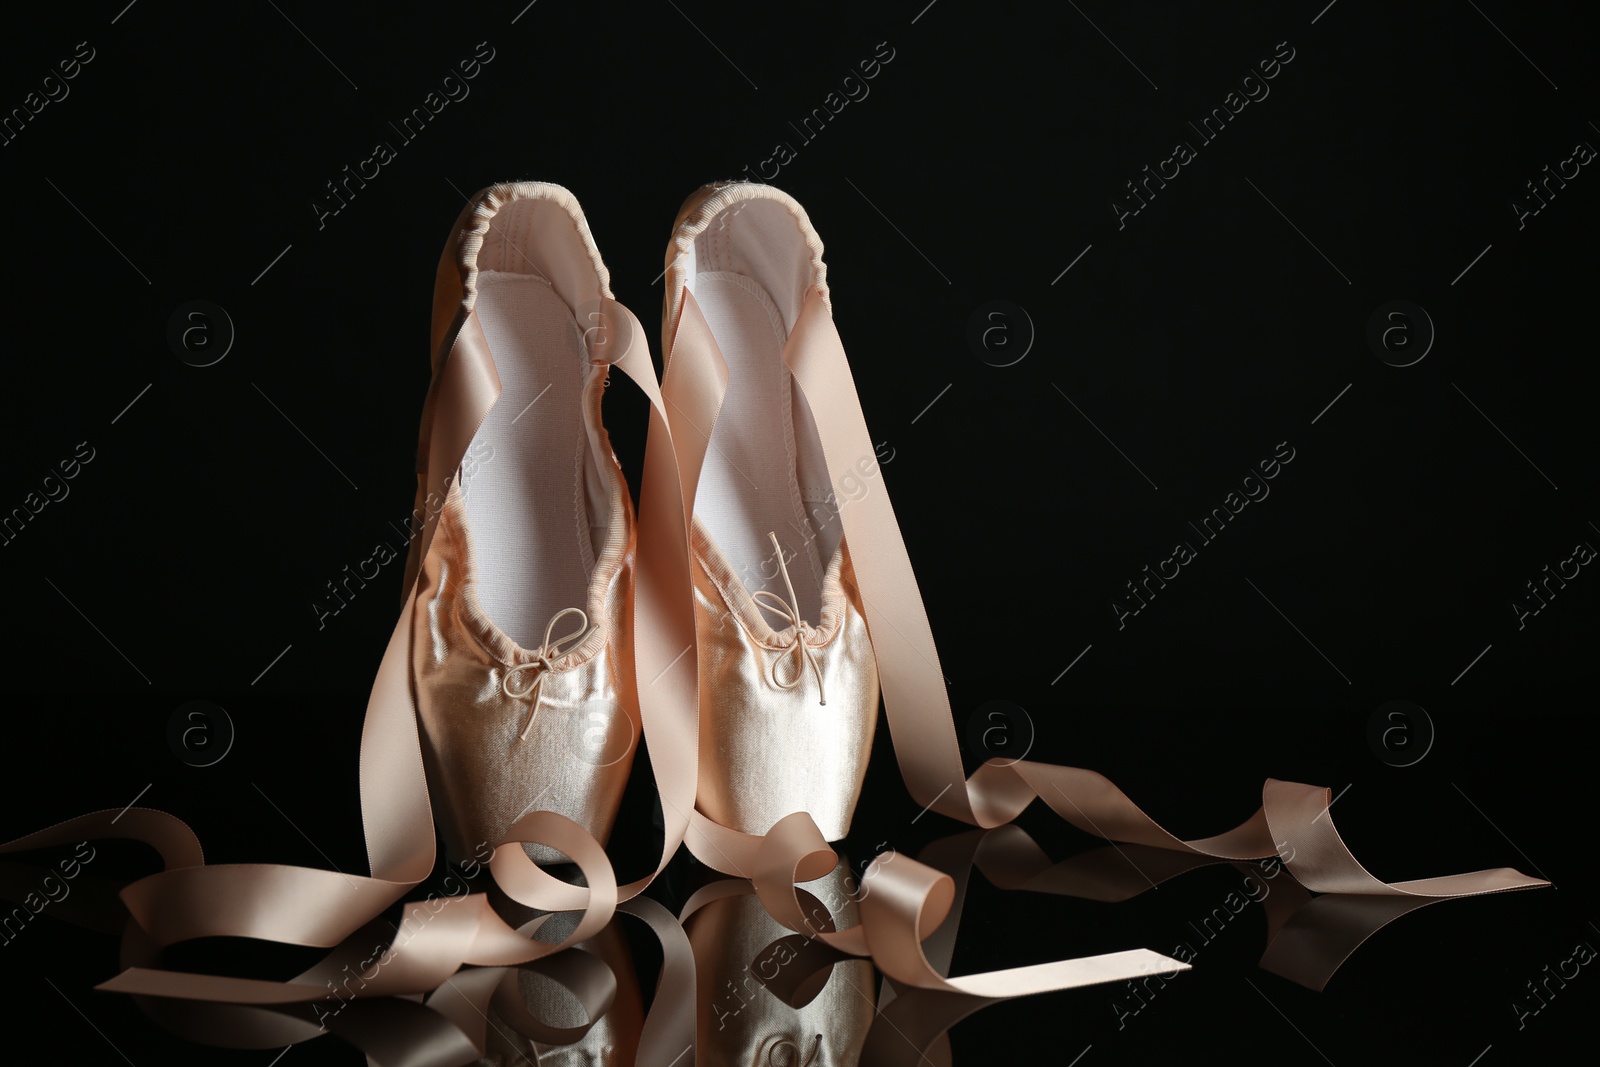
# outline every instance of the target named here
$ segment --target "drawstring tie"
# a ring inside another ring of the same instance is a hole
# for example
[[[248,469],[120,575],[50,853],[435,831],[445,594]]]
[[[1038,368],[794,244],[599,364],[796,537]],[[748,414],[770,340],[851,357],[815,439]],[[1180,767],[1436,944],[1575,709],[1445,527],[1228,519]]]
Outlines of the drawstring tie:
[[[769,677],[774,686],[786,691],[795,689],[802,680],[806,665],[810,666],[819,690],[819,705],[826,705],[823,677],[816,646],[810,642],[816,631],[801,618],[796,605],[798,601],[784,560],[782,548],[774,532],[769,531],[769,536],[776,551],[778,564],[790,599],[786,602],[782,597],[764,590],[756,591],[752,596],[757,606],[773,613],[795,628],[794,639],[783,651],[794,651],[797,661],[792,678],[786,683],[778,677],[777,666],[781,658],[774,660],[769,670]]]
[[[542,645],[531,662],[514,665],[507,670],[502,683],[503,692],[512,699],[529,700],[531,707],[518,739],[526,742],[539,710],[543,682],[548,673],[554,670],[552,661],[566,654],[587,635],[590,625],[588,617],[582,609],[570,607],[559,612],[550,620],[545,632]],[[567,615],[576,615],[580,621],[578,629],[552,642],[552,633],[557,623]],[[532,679],[524,686],[513,687],[512,680],[523,672],[529,672]]]

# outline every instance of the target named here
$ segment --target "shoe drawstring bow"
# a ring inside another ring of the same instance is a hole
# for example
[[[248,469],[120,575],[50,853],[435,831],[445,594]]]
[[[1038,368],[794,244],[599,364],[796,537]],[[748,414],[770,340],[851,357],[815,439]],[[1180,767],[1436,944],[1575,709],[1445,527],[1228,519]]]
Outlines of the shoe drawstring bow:
[[[751,595],[757,606],[773,613],[794,627],[795,633],[792,641],[783,651],[793,653],[796,660],[793,676],[786,682],[778,676],[778,664],[783,657],[774,660],[769,670],[769,677],[773,685],[782,690],[793,690],[801,683],[807,664],[815,678],[819,693],[819,705],[826,705],[822,670],[819,662],[817,645],[811,643],[816,631],[803,620],[796,606],[798,602],[785,562],[782,548],[774,532],[769,531],[782,577],[789,596],[788,600],[765,590],[757,591]]]
[[[518,737],[519,742],[527,740],[538,713],[544,678],[554,670],[552,661],[570,652],[589,632],[590,624],[588,617],[582,609],[570,607],[557,613],[548,623],[541,646],[531,662],[514,665],[507,670],[502,682],[502,690],[509,698],[530,701],[528,716]],[[552,634],[558,622],[567,615],[576,615],[580,623],[576,630],[552,641]],[[522,677],[525,671],[530,677],[525,685],[513,686],[513,679]]]

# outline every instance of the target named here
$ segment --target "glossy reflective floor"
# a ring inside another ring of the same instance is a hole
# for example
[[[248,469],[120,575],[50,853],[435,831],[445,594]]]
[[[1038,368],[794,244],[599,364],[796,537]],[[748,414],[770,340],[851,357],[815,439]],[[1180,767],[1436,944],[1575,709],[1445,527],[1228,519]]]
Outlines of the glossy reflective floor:
[[[502,1063],[626,1062],[648,1019],[701,1041],[698,1062],[807,1067],[826,1063],[1178,1063],[1185,1058],[1463,1067],[1591,1060],[1600,905],[1592,853],[1594,637],[1600,631],[1592,254],[1600,210],[1594,21],[1570,4],[811,4],[803,12],[709,0],[597,10],[591,4],[315,7],[284,1],[220,13],[116,0],[16,14],[0,36],[0,109],[12,254],[1,392],[0,558],[8,564],[6,731],[0,743],[0,841],[93,810],[153,807],[194,827],[211,862],[278,862],[364,873],[355,760],[368,687],[396,615],[439,240],[471,191],[501,179],[564,183],[583,200],[620,300],[654,322],[663,247],[682,197],[709,179],[767,179],[804,204],[825,240],[835,317],[936,636],[968,768],[997,755],[1094,768],[1181,838],[1221,833],[1259,806],[1266,778],[1333,790],[1331,817],[1357,858],[1384,881],[1511,866],[1555,887],[1458,900],[1401,913],[1355,898],[1308,897],[1287,874],[1259,864],[1185,865],[1172,856],[1105,844],[1037,809],[980,845],[903,788],[883,726],[839,870],[814,892],[849,923],[874,857],[917,857],[966,879],[961,916],[929,943],[955,976],[1141,947],[1191,962],[1173,976],[983,1003],[897,990],[863,960],[837,961],[682,855],[648,894],[693,946],[693,1019],[653,1021],[662,950],[631,915],[555,972],[461,978],[431,1003],[336,997],[328,1035],[315,1019],[192,1012],[94,990],[120,972],[124,923],[115,892],[158,868],[142,847],[123,842],[11,858],[0,864],[1,1061],[360,1065],[364,1044],[380,1063],[447,1062],[475,1032]],[[286,979],[318,955],[238,942],[169,951],[168,967]],[[656,825],[641,770],[608,850],[625,878],[648,870]],[[628,388],[606,394],[606,422],[636,492],[646,407]],[[412,896],[487,890],[440,867]]]

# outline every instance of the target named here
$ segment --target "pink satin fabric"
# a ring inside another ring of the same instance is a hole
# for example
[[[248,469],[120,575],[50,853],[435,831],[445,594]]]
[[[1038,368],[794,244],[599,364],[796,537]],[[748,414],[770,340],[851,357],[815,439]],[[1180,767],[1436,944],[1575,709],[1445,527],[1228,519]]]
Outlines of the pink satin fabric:
[[[602,848],[583,827],[551,811],[525,814],[496,847],[490,869],[509,897],[534,909],[582,912],[571,934],[552,946],[529,937],[544,920],[513,930],[479,894],[406,907],[400,936],[373,965],[360,998],[429,994],[434,1017],[470,1021],[453,998],[491,993],[467,966],[498,968],[543,960],[600,932],[620,909],[644,919],[664,939],[667,973],[640,1064],[683,1067],[694,1034],[672,1015],[693,992],[693,959],[679,929],[639,896],[684,844],[713,868],[750,879],[770,913],[792,931],[808,931],[796,883],[824,875],[837,861],[808,815],[795,812],[760,837],[728,830],[695,811],[699,728],[689,522],[701,466],[728,377],[703,318],[688,297],[671,332],[670,356],[660,388],[637,319],[614,300],[602,300],[590,356],[628,374],[651,402],[639,517],[633,676],[665,825],[660,855],[645,876],[620,885]],[[193,833],[171,816],[143,809],[86,816],[0,846],[7,853],[109,835],[148,841],[161,852],[166,869],[123,890],[143,952],[103,989],[141,996],[267,1008],[326,1000],[326,968],[360,950],[365,926],[427,877],[435,862],[434,831],[420,749],[412,666],[416,586],[413,572],[400,617],[377,671],[366,715],[360,755],[361,809],[371,871],[365,876],[272,864],[205,865]],[[1260,809],[1233,830],[1187,842],[1167,833],[1108,780],[1092,771],[1028,762],[991,762],[965,777],[931,630],[887,492],[880,490],[840,511],[860,590],[900,769],[913,798],[942,814],[984,829],[1008,823],[1036,799],[1088,833],[1198,857],[1238,860],[1271,856],[1286,842],[1290,872],[1311,891],[1429,899],[1527,888],[1547,883],[1504,869],[1386,884],[1369,875],[1345,846],[1327,817],[1328,789],[1269,780]],[[950,979],[924,946],[957,898],[952,877],[907,857],[879,858],[867,870],[860,926],[816,934],[839,951],[867,957],[906,988],[995,999],[1185,969],[1187,964],[1141,949]],[[476,318],[465,303],[455,310],[427,411],[418,495],[443,500],[476,429],[499,395],[499,378]],[[783,353],[815,416],[835,482],[858,457],[874,451],[824,293],[812,291]],[[241,936],[334,950],[323,963],[286,982],[182,973],[154,966],[160,947],[204,936]],[[458,1040],[420,1016],[362,1032],[394,1063],[407,1062],[391,1043],[402,1032],[422,1043]],[[579,866],[587,884],[579,888],[551,877],[529,861],[525,842],[560,851]],[[435,533],[432,520],[419,536],[418,559]]]
[[[1370,875],[1346,848],[1327,817],[1328,789],[1268,780],[1261,808],[1238,826],[1211,837],[1184,842],[1163,829],[1105,777],[1093,771],[1033,762],[990,760],[968,778],[964,773],[934,638],[886,487],[839,510],[855,567],[897,758],[909,792],[924,807],[978,827],[1006,825],[1036,800],[1088,834],[1201,857],[1244,861],[1277,855],[1281,842],[1289,868],[1306,888],[1316,891],[1446,898],[1547,885],[1508,868],[1386,885]],[[923,954],[921,943],[943,920],[954,892],[950,878],[913,861],[883,867],[881,858],[863,876],[876,879],[859,927],[816,935],[842,952],[871,956],[882,970],[909,986],[988,997],[1008,997],[1185,968],[1182,963],[1142,950],[946,980]],[[696,811],[686,842],[697,858],[715,869],[751,879],[770,912],[793,931],[808,929],[795,886],[830,869],[835,858],[809,816],[798,812],[778,822],[766,835],[745,834],[718,824]],[[832,482],[841,489],[856,457],[875,454],[824,290],[812,288],[782,352],[815,417]],[[726,382],[726,365],[693,296],[685,290],[675,301],[679,321],[667,323],[668,370],[664,391],[671,406],[697,404],[693,426],[712,427],[721,392],[704,384]],[[699,456],[680,456],[680,476],[692,487],[684,472],[697,469]]]

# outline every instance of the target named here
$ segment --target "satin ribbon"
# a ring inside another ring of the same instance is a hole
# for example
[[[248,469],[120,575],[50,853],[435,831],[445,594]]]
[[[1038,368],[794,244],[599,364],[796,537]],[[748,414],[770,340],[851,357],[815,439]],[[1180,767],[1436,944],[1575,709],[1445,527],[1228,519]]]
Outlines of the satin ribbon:
[[[606,297],[598,308],[599,328],[590,331],[591,359],[616,366],[636,382],[652,403],[640,517],[654,532],[639,545],[633,667],[653,682],[637,687],[667,824],[659,864],[645,876],[620,887],[603,849],[581,826],[552,811],[524,814],[497,845],[490,865],[496,880],[513,900],[546,911],[582,911],[572,933],[555,945],[531,939],[545,919],[515,931],[496,915],[483,894],[406,905],[398,937],[360,984],[360,999],[425,994],[465,966],[509,966],[543,959],[592,936],[666,867],[686,833],[696,780],[698,698],[694,662],[677,640],[693,641],[692,595],[687,564],[688,521],[664,406],[638,323],[627,309]],[[327,962],[371,946],[353,937],[431,873],[437,854],[418,732],[410,657],[417,588],[413,568],[404,605],[376,673],[363,730],[360,755],[360,795],[371,876],[272,864],[207,865],[189,827],[165,813],[139,808],[83,816],[0,846],[0,854],[109,836],[147,841],[161,853],[165,870],[127,886],[121,894],[152,962],[157,950],[180,941],[209,936],[246,937],[336,950]],[[412,547],[413,559],[425,558],[440,511],[427,502],[444,499],[473,435],[500,394],[498,375],[475,313],[460,309],[428,398],[419,491],[427,518]],[[311,1004],[328,998],[322,964],[287,982],[204,975],[133,965],[98,988],[132,995],[240,1005]],[[524,842],[552,847],[577,863],[586,885],[574,887],[539,870],[526,855]],[[674,984],[692,991],[692,958],[686,946],[669,947],[666,953]],[[630,906],[669,942],[673,934],[643,900]],[[665,1066],[669,1057],[650,1050],[639,1062]]]
[[[950,916],[924,944],[929,961],[941,976],[947,974],[969,873],[978,869],[997,887],[1120,902],[1215,861],[1142,846],[1105,847],[1053,864],[1024,830],[1011,825],[992,831],[972,831],[933,841],[916,858],[952,878],[957,888]],[[450,1067],[475,1061],[482,1051],[490,1004],[504,1024],[531,1040],[560,1045],[580,1039],[589,1026],[556,1026],[530,1014],[516,982],[518,968],[478,968],[457,973],[417,1004],[394,1007],[369,1001],[351,1001],[325,1028],[367,1052],[369,1062],[387,1067]],[[1261,967],[1318,990],[1349,954],[1381,926],[1435,900],[1334,894],[1314,900],[1284,871],[1267,894],[1250,898],[1265,908],[1269,946]],[[962,1019],[1000,999],[885,983],[877,999],[878,1018],[861,1051],[863,1065],[949,1063],[947,1031]],[[642,910],[668,952],[667,975],[657,993],[658,1005],[640,1035],[642,1047],[688,1048],[703,1007],[694,1003],[692,975],[671,957],[690,952],[684,933],[695,914],[712,902],[756,892],[750,881],[728,878],[707,885],[691,897],[676,920],[656,903],[642,898],[623,908]],[[193,1041],[236,1048],[274,1048],[313,1039],[325,1033],[288,1006],[263,1008],[139,997],[139,1006],[166,1028]],[[771,959],[779,943],[787,945],[781,970],[763,984],[767,992],[797,1010],[818,995],[831,979],[834,964],[851,958],[812,936],[816,930],[833,931],[832,918],[812,895],[797,891],[813,925],[811,934],[791,933],[756,952],[754,959]],[[591,1022],[604,1014],[616,988],[615,977],[595,958],[579,949],[528,966],[565,988]],[[320,968],[338,979],[337,953]],[[1232,863],[1249,876],[1255,869]]]
[[[681,841],[713,868],[753,878],[763,902],[785,925],[804,920],[794,884],[826,872],[834,860],[809,817],[797,812],[760,837],[718,826],[693,809],[698,757],[698,707],[688,527],[701,468],[728,374],[702,313],[685,292],[660,388],[636,319],[609,297],[601,301],[590,358],[618,367],[650,400],[637,555],[632,675],[666,826],[655,870],[620,886],[602,849],[582,827],[550,811],[526,814],[497,845],[490,868],[509,896],[533,908],[584,913],[569,938],[550,946],[504,924],[480,894],[446,900],[438,910],[412,903],[403,913],[416,932],[384,955],[362,996],[414,995],[438,988],[463,966],[504,967],[543,959],[592,935],[664,870]],[[240,936],[350,951],[348,940],[429,874],[436,858],[410,669],[417,566],[434,534],[438,509],[476,430],[499,395],[499,380],[478,320],[445,284],[447,248],[435,307],[436,375],[424,408],[418,496],[427,521],[411,548],[404,605],[375,677],[362,735],[359,790],[371,876],[269,864],[204,865],[192,833],[170,816],[145,809],[85,816],[0,847],[1,853],[110,835],[148,840],[161,851],[167,868],[123,890],[138,935],[156,949],[199,936]],[[1293,844],[1289,867],[1306,886],[1319,891],[1435,898],[1546,885],[1506,869],[1391,884],[1379,882],[1355,860],[1326,819],[1328,790],[1269,781],[1262,808],[1238,827],[1211,838],[1183,842],[1162,829],[1108,780],[1091,771],[1037,763],[990,761],[966,779],[925,607],[885,488],[840,509],[870,630],[897,758],[912,797],[944,815],[984,828],[1003,825],[1041,797],[1060,817],[1097,836],[1214,858],[1251,859],[1274,854],[1273,837]],[[1185,968],[1145,949],[948,979],[928,960],[922,944],[948,914],[955,895],[950,877],[908,858],[877,859],[863,877],[873,881],[859,927],[818,935],[843,952],[872,956],[881,969],[912,988],[982,997],[1006,997]],[[817,421],[829,471],[836,482],[857,456],[875,454],[823,291],[810,291],[783,354]],[[129,994],[259,1006],[314,1002],[327,996],[318,968],[285,983],[132,967],[101,987]],[[537,869],[522,844],[553,846],[578,864],[587,885],[571,886]],[[640,1062],[663,1066],[693,1041],[648,1047]],[[680,953],[672,961],[679,971],[693,964]]]
[[[948,966],[969,873],[975,869],[999,889],[1044,893],[1107,903],[1123,902],[1200,868],[1226,864],[1263,887],[1259,895],[1245,892],[1243,898],[1262,907],[1266,922],[1266,946],[1259,966],[1318,992],[1366,940],[1390,923],[1419,908],[1456,898],[1334,893],[1315,897],[1294,878],[1294,871],[1285,863],[1280,870],[1138,845],[1107,845],[1054,864],[1027,832],[1011,824],[990,831],[974,830],[933,841],[917,856],[920,861],[950,876],[955,884],[955,901],[950,919],[925,944],[925,952],[942,974]]]
[[[270,864],[205,865],[195,836],[178,819],[146,808],[84,816],[0,847],[4,853],[104,836],[145,840],[161,852],[165,870],[124,888],[121,896],[132,917],[124,942],[146,946],[123,972],[99,988],[135,995],[243,1005],[309,1004],[328,997],[323,976],[371,946],[364,927],[429,875],[437,857],[417,720],[410,652],[420,573],[445,499],[472,439],[500,395],[500,381],[470,295],[456,245],[470,217],[500,194],[494,189],[466,204],[438,263],[433,320],[433,375],[419,435],[417,511],[423,522],[409,549],[403,606],[376,673],[362,729],[359,794],[371,876]],[[689,517],[705,443],[676,443],[643,332],[633,315],[608,294],[585,317],[590,360],[619,368],[650,400],[650,421],[638,523],[651,533],[638,541],[632,662],[621,663],[621,684],[635,688],[666,826],[655,869],[621,886],[601,846],[581,826],[551,811],[525,813],[497,844],[489,866],[499,886],[518,903],[545,911],[581,911],[572,934],[553,945],[531,939],[544,918],[514,931],[477,894],[404,907],[401,933],[361,983],[360,998],[427,994],[464,966],[499,967],[545,959],[597,933],[620,907],[644,918],[663,940],[667,978],[692,996],[692,955],[647,901],[635,899],[668,864],[686,834],[696,786],[698,707],[692,587],[688,562]],[[288,982],[189,974],[153,967],[161,947],[206,936],[238,936],[335,949],[322,963]],[[585,885],[573,886],[537,869],[522,846],[530,842],[556,849],[579,866]],[[681,382],[680,390],[720,405],[722,382]],[[665,1066],[670,1056],[652,1047],[639,1062]],[[680,470],[679,455],[692,458],[692,467]]]
[[[376,1067],[459,1067],[478,1062],[484,1054],[491,1006],[500,1020],[521,1036],[556,1046],[577,1041],[608,1008],[616,992],[616,977],[599,959],[580,949],[555,955],[522,968],[470,968],[454,974],[439,987],[415,998],[388,997],[352,999],[315,1022],[303,1005],[257,1006],[160,997],[135,997],[136,1004],[157,1023],[177,1035],[196,1042],[229,1048],[274,1049],[334,1034],[360,1049]],[[619,908],[646,923],[664,947],[662,982],[653,1011],[639,1032],[641,1049],[690,1047],[693,1036],[693,964],[688,940],[670,913],[653,901],[641,898]],[[566,990],[589,1020],[580,1026],[555,1025],[530,1013],[516,982],[521,970],[536,971]],[[133,955],[124,954],[125,964],[153,958],[154,947],[135,935]],[[658,1056],[642,1054],[638,1062],[659,1062]]]
[[[1263,788],[1263,806],[1238,826],[1211,837],[1183,841],[1165,830],[1104,776],[1089,770],[1028,761],[989,760],[968,778],[964,771],[931,629],[886,485],[838,510],[850,550],[875,656],[895,753],[909,792],[923,807],[986,830],[1009,823],[1038,799],[1059,817],[1092,835],[1215,860],[1247,860],[1276,856],[1281,841],[1288,851],[1286,861],[1300,883],[1315,892],[1450,897],[1541,886],[1547,883],[1506,868],[1389,884],[1372,877],[1345,847],[1328,817],[1329,790],[1270,779]],[[909,985],[987,996],[1011,996],[1105,979],[1111,970],[1153,965],[1151,959],[1085,960],[947,982],[923,958],[920,943],[949,905],[950,881],[911,861],[884,866],[880,857],[863,877],[877,875],[877,903],[864,908],[861,928],[821,936],[840,951],[871,955],[883,970]],[[809,290],[782,354],[815,419],[831,482],[840,485],[857,457],[875,453],[824,291]],[[752,879],[769,910],[793,930],[802,919],[792,887],[825,869],[832,855],[807,815],[796,812],[760,836],[720,826],[696,811],[686,842],[697,858],[717,870]],[[684,381],[726,380],[726,364],[693,294],[683,291],[677,324],[668,324],[669,375],[687,365]],[[716,411],[704,396],[697,427],[714,426]],[[668,389],[669,405],[690,402]]]

